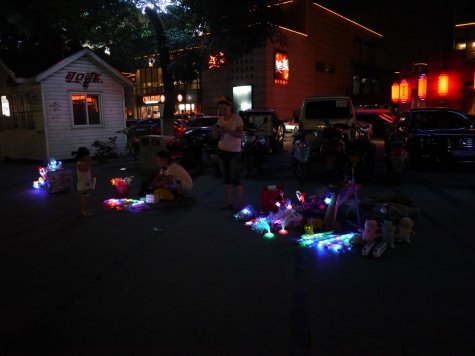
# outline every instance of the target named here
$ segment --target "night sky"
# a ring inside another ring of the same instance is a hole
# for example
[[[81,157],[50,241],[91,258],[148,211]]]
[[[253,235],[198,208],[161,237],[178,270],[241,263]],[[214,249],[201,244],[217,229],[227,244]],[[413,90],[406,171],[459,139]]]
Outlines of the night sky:
[[[322,0],[316,2],[369,28],[383,35],[382,49],[387,53],[386,63],[392,68],[398,69],[402,63],[426,61],[430,53],[452,49],[452,31],[454,23],[475,22],[475,1],[471,0],[411,0],[388,1],[362,0]]]

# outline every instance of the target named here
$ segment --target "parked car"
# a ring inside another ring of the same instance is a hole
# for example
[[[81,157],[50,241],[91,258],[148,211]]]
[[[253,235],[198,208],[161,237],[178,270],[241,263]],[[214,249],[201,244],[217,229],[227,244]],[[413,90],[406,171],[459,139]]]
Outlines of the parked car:
[[[312,161],[316,161],[337,180],[350,173],[353,165],[358,179],[374,172],[375,145],[369,139],[367,132],[371,130],[371,124],[359,122],[355,119],[355,112],[351,98],[347,96],[315,96],[305,98],[301,106],[298,119],[299,129],[294,135],[292,150],[293,171],[296,178],[302,181],[307,178]]]
[[[293,134],[297,132],[298,128],[298,123],[293,120],[294,119],[290,119],[285,121],[284,120],[285,131]]]
[[[240,111],[239,114],[242,117],[245,127],[258,130],[255,134],[268,136],[270,146],[272,153],[278,153],[283,147],[285,131],[285,126],[284,121],[280,120],[277,113],[271,109],[247,109],[249,110]]]
[[[475,162],[475,124],[466,113],[447,108],[418,108],[401,112],[398,118],[398,122],[393,129],[388,134],[386,138],[386,147],[393,140],[401,140],[407,152],[407,162],[409,166],[413,167],[424,161],[447,162]]]
[[[130,126],[130,134],[134,136],[151,135],[161,135],[161,122],[160,118],[148,118],[146,119],[142,119],[137,121],[134,125]]]
[[[369,123],[372,125],[372,132],[370,137],[375,138],[384,138],[388,125],[392,125],[396,117],[393,113],[386,109],[357,109],[355,114],[357,121]]]

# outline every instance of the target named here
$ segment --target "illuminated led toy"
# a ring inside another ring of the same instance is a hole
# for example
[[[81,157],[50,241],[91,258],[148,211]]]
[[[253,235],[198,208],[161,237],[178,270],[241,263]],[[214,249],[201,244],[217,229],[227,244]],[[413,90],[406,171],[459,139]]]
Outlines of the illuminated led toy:
[[[334,237],[317,242],[317,248],[323,250],[328,250],[334,252],[345,252],[352,249],[351,239],[355,236],[355,233],[349,233],[341,235],[334,236]]]
[[[312,234],[305,234],[301,235],[299,242],[301,246],[311,246],[317,243],[317,242],[332,238],[336,236],[333,232],[334,231],[325,231],[327,232],[323,232]]]
[[[239,221],[244,221],[246,222],[251,220],[256,217],[256,210],[250,205],[248,205],[234,215],[235,219]]]
[[[50,171],[55,171],[61,169],[62,169],[62,162],[57,160],[53,158],[51,158],[47,166],[47,170]]]
[[[134,177],[132,176],[128,176],[130,177],[120,178],[113,178],[111,179],[111,183],[115,188],[115,194],[116,198],[126,198],[128,194],[128,187],[132,181]]]
[[[264,217],[258,217],[252,226],[252,228],[256,231],[260,233],[264,233],[264,237],[267,238],[274,238],[275,236],[273,232],[272,234],[270,221],[272,221],[272,213],[268,215],[270,216]]]
[[[281,228],[277,231],[281,235],[286,235],[289,233],[285,228],[292,225],[296,225],[302,220],[302,216],[293,209],[291,204],[286,204],[284,208],[279,209],[277,213],[274,216],[273,224],[278,226]]]
[[[33,182],[33,187],[36,189],[47,188],[47,185],[48,177],[47,173],[50,172],[56,171],[62,169],[62,162],[60,161],[56,161],[56,159],[52,158],[50,158],[49,163],[48,161],[47,167],[41,167],[43,166],[38,167],[38,171],[40,175],[40,176],[37,180]]]
[[[316,218],[321,218],[324,216],[330,201],[327,199],[328,195],[326,191],[316,195],[308,196],[306,194],[296,190],[297,199],[299,203],[296,209],[305,219]]]
[[[357,233],[338,234],[334,234],[333,231],[328,231],[326,232],[318,233],[311,235],[302,235],[299,242],[301,246],[306,247],[310,247],[316,245],[319,250],[330,250],[334,252],[342,252],[350,250],[352,246],[351,241]]]
[[[119,199],[111,198],[113,199],[108,199],[104,201],[104,204],[111,208],[112,209],[118,211],[127,210],[133,212],[138,212],[140,211],[149,209],[149,207],[143,200],[129,199],[125,198]]]

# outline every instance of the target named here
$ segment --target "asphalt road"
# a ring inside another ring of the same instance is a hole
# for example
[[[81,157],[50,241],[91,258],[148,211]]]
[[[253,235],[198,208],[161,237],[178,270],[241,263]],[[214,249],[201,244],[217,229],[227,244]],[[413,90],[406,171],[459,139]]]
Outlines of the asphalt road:
[[[420,211],[415,227],[415,236],[410,244],[400,243],[377,258],[362,257],[360,247],[341,253],[301,247],[297,242],[302,231],[293,228],[287,236],[269,240],[234,219],[231,212],[219,209],[223,204],[223,188],[212,169],[195,178],[195,186],[190,196],[178,203],[164,203],[142,212],[115,211],[104,206],[102,201],[112,197],[114,192],[109,180],[114,177],[135,176],[129,194],[136,198],[141,178],[134,161],[119,159],[96,168],[98,175],[97,189],[92,196],[95,217],[80,217],[77,192],[53,194],[31,188],[31,182],[37,178],[36,163],[0,162],[0,286],[0,355],[388,355],[472,355],[474,351],[474,245],[472,220],[475,215],[475,183],[473,170],[431,169],[406,173],[402,186],[387,185],[382,161],[375,175],[362,184],[358,194],[361,202],[386,195],[408,197]],[[316,171],[310,181],[300,184],[291,175],[288,141],[285,152],[270,157],[260,174],[245,180],[247,202],[258,207],[260,191],[268,185],[280,185],[291,198],[297,189],[309,193],[325,186],[329,180]]]

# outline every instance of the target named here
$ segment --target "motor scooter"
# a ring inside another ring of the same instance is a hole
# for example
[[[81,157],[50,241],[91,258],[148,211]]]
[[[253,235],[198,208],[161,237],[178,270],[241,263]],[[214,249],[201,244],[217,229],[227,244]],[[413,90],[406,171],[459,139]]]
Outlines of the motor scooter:
[[[241,143],[241,151],[243,166],[243,173],[244,177],[248,177],[257,171],[261,171],[266,154],[267,155],[271,153],[271,149],[268,136],[264,135],[256,134],[256,130],[252,128],[246,128],[243,132]]]
[[[117,136],[112,137],[108,137],[108,141],[103,141],[97,140],[93,142],[92,146],[95,147],[94,158],[100,163],[105,163],[111,158],[117,158],[119,155],[117,147]]]
[[[182,136],[167,143],[167,150],[171,153],[172,159],[179,163],[188,170],[193,173],[202,173],[205,168],[212,165],[213,162],[217,162],[217,144],[212,142],[209,136],[209,132],[198,128],[187,130]]]
[[[333,126],[328,126],[321,130],[308,130],[300,129],[295,133],[292,148],[292,154],[293,170],[295,177],[301,181],[305,180],[308,176],[311,164],[314,160],[318,160],[325,172],[329,172],[336,178],[343,177],[345,169],[348,168],[348,161],[346,153],[346,145],[344,133],[341,128]]]

